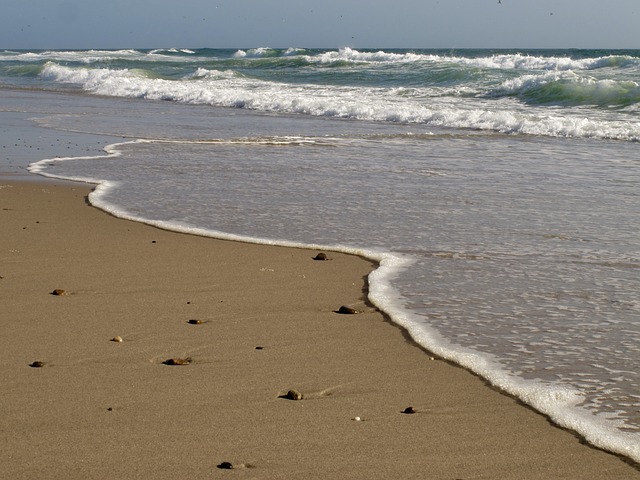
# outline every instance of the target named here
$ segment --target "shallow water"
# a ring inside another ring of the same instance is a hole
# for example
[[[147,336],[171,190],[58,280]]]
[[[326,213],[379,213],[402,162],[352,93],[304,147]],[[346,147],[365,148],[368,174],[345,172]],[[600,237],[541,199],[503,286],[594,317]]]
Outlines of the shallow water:
[[[121,156],[105,160],[59,162],[47,167],[46,173],[70,177],[108,180],[111,186],[93,200],[117,213],[153,221],[181,230],[202,229],[277,242],[331,246],[383,258],[386,251],[412,264],[390,274],[395,293],[374,299],[389,312],[400,311],[408,318],[405,325],[422,344],[437,353],[467,366],[559,420],[574,426],[585,417],[573,417],[562,410],[577,403],[600,418],[617,418],[626,432],[640,428],[638,363],[640,338],[637,322],[640,311],[640,259],[637,246],[640,208],[638,163],[631,159],[636,145],[609,141],[556,139],[460,133],[416,134],[393,125],[387,133],[363,134],[359,124],[355,132],[318,137],[245,137],[202,142],[184,141],[131,143],[116,147]],[[553,387],[550,399],[539,393],[541,383]],[[535,380],[533,384],[519,384],[520,379]]]

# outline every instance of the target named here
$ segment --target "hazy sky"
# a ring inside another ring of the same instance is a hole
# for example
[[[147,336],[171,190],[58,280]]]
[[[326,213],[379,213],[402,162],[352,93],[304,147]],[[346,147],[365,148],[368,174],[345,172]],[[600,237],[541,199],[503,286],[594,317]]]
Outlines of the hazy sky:
[[[297,0],[8,0],[9,5],[0,7],[0,49],[114,48],[199,47],[225,48],[270,47],[331,47],[482,48],[640,48],[640,0]]]

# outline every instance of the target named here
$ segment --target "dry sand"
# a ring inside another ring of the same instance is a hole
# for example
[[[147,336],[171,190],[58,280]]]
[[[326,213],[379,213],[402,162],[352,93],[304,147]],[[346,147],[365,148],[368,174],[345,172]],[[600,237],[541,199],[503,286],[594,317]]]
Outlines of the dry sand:
[[[244,244],[173,233],[112,217],[86,204],[87,187],[56,182],[27,183],[0,177],[0,438],[0,479],[176,479],[235,478],[616,479],[640,479],[640,470],[619,458],[585,445],[572,433],[554,427],[542,416],[487,386],[481,379],[444,361],[433,360],[379,313],[365,305],[366,276],[373,266],[369,260],[333,253],[331,261],[313,261],[316,251]],[[359,315],[339,315],[333,311],[345,304],[367,309]],[[169,366],[162,363],[169,358],[192,358],[189,365]],[[278,398],[292,388],[304,394],[301,401]],[[218,468],[225,461],[237,467],[230,471]],[[53,289],[64,289],[67,295],[51,295]],[[30,367],[35,360],[45,362],[42,368]],[[416,414],[400,413],[412,405]],[[119,335],[123,342],[109,341]]]

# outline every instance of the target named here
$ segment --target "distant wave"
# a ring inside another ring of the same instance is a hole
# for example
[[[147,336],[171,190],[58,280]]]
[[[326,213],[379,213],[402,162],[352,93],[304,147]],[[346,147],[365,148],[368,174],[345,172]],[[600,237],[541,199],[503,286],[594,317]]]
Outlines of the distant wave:
[[[198,68],[191,76],[186,78],[199,79],[212,79],[216,80],[225,79],[229,79],[242,76],[239,73],[232,70],[226,70],[222,71],[216,70],[211,70],[203,68]]]
[[[306,57],[309,62],[318,63],[350,62],[359,63],[417,63],[424,62],[436,64],[456,64],[464,66],[491,69],[532,70],[592,70],[610,67],[622,68],[627,67],[640,67],[640,58],[628,56],[621,56],[611,55],[597,58],[575,59],[567,57],[549,57],[533,56],[519,53],[511,54],[499,54],[474,58],[451,55],[451,56],[435,54],[413,53],[398,53],[381,51],[373,52],[362,52],[349,48],[343,48],[338,50],[325,52]]]
[[[178,54],[182,53],[189,54],[193,54],[197,53],[193,50],[187,49],[183,49],[169,48],[167,49],[156,49],[149,51],[149,54],[161,54],[165,53],[174,54]]]
[[[451,65],[484,69],[568,71],[575,70],[596,70],[606,68],[640,68],[640,58],[628,55],[609,55],[593,58],[572,58],[568,56],[545,56],[533,53],[499,53],[490,55],[472,56],[414,51],[362,51],[347,47],[334,50],[311,50],[300,48],[274,49],[269,47],[259,47],[251,49],[230,51],[204,49],[194,50],[183,48],[163,48],[144,51],[129,49],[115,50],[15,52],[5,50],[0,55],[0,60],[25,61],[69,61],[89,64],[114,60],[156,60],[166,57],[174,61],[183,57],[190,62],[195,58],[207,58],[215,52],[214,58],[251,59],[280,58],[294,56],[302,57],[311,64],[412,63],[418,64]]]
[[[26,52],[14,54],[9,57],[0,56],[0,61],[6,60],[15,61],[33,62],[42,61],[57,61],[74,62],[88,64],[103,62],[121,59],[140,59],[145,55],[135,50],[89,50],[87,51],[54,51]]]
[[[255,58],[272,57],[276,57],[280,55],[280,51],[267,47],[261,47],[257,48],[248,50],[238,50],[232,55],[236,58]]]
[[[397,63],[401,62],[405,63],[425,60],[434,61],[439,57],[435,55],[423,55],[411,53],[388,53],[383,51],[371,52],[362,52],[347,47],[334,51],[324,52],[308,59],[320,63],[345,62],[355,62],[359,63],[363,62],[372,63]]]
[[[65,67],[52,62],[47,62],[41,72],[41,76],[50,80],[63,83],[68,83],[80,85],[85,89],[91,91],[95,91],[106,88],[110,85],[118,84],[125,89],[135,89],[135,79],[143,79],[147,77],[142,69],[132,70],[127,69],[89,68]],[[128,96],[126,95],[116,95],[119,96]]]
[[[625,56],[609,56],[596,58],[580,59],[572,59],[568,57],[546,57],[532,56],[520,54],[510,54],[508,55],[493,55],[495,56],[472,59],[460,57],[450,57],[449,60],[456,63],[484,68],[523,70],[558,70],[562,71],[575,70],[592,70],[609,67],[615,67],[640,66],[640,58]],[[446,61],[447,57],[443,57],[441,61]]]
[[[274,49],[267,47],[261,47],[247,50],[238,49],[233,55],[234,58],[258,58],[271,57],[301,55],[308,50],[301,48],[289,48],[285,50],[280,50]]]
[[[195,55],[196,51],[185,49],[157,49],[146,52],[130,49],[128,50],[99,50],[77,51],[52,51],[30,52],[19,52],[7,55],[0,54],[0,61],[44,62],[48,61],[86,64],[105,63],[117,61],[148,61],[155,62],[162,59],[163,57],[172,61],[179,61],[182,57],[187,61],[191,61],[190,56]]]

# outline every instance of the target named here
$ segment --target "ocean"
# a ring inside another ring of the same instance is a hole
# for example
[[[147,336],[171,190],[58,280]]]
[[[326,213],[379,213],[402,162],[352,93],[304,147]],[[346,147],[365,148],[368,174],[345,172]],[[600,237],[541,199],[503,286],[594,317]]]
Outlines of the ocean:
[[[174,230],[217,237],[348,252],[375,259],[381,266],[370,275],[370,300],[427,350],[470,370],[597,446],[640,462],[640,51],[558,50],[429,50],[259,49],[171,49],[99,51],[0,51],[0,112],[12,112],[40,126],[40,137],[8,144],[0,163],[11,161],[10,149],[39,145],[29,153],[31,173],[98,183],[90,198],[93,204],[116,215]],[[92,139],[67,154],[59,141],[72,133]]]

